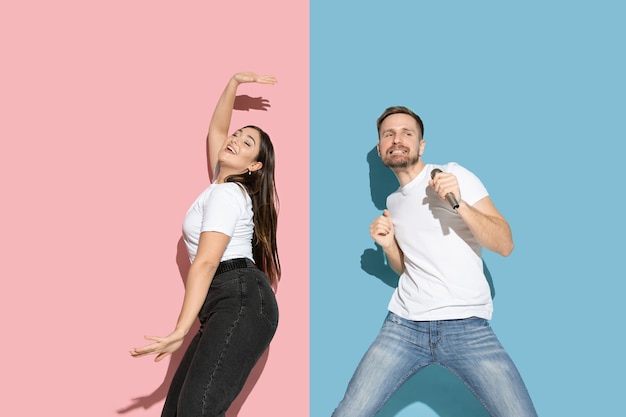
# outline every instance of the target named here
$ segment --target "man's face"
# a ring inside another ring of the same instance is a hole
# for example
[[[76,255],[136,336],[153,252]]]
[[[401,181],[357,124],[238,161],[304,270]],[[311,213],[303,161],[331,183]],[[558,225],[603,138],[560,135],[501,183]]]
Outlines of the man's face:
[[[378,152],[384,165],[390,168],[405,168],[417,164],[423,151],[424,145],[419,127],[415,119],[407,114],[400,113],[390,115],[382,122],[379,133],[379,141],[377,145]]]

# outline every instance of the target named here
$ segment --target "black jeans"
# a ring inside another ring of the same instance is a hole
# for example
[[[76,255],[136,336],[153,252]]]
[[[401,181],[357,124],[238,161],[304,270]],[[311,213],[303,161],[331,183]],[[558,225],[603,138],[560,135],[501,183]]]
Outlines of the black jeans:
[[[222,417],[243,387],[250,372],[268,346],[276,331],[278,320],[278,309],[274,293],[265,274],[257,268],[251,260],[243,258],[222,262],[214,277],[203,306],[198,316],[201,324],[200,329],[191,342],[175,374],[167,396],[161,417]]]

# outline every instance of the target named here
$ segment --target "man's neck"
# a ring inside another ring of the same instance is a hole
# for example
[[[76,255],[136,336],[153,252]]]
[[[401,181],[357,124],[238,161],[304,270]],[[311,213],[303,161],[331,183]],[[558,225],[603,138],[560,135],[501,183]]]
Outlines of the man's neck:
[[[392,169],[397,178],[401,186],[404,186],[411,182],[415,178],[416,178],[425,167],[426,165],[421,159],[415,164],[405,168],[400,168]]]

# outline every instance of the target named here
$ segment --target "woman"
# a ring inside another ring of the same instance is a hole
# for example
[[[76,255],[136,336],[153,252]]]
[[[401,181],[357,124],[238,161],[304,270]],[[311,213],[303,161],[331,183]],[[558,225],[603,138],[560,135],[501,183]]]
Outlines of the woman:
[[[130,351],[133,357],[155,354],[158,362],[179,348],[197,316],[202,326],[191,342],[175,374],[161,416],[223,416],[242,388],[250,372],[271,341],[277,327],[278,311],[272,286],[278,282],[281,272],[276,242],[278,200],[274,180],[274,151],[269,136],[257,126],[247,126],[228,134],[237,88],[242,83],[275,84],[275,77],[246,72],[236,74],[230,79],[217,104],[209,126],[207,145],[211,184],[197,199],[188,211],[183,224],[183,237],[189,253],[191,264],[187,277],[183,304],[174,331],[165,337],[145,337],[154,343]]]

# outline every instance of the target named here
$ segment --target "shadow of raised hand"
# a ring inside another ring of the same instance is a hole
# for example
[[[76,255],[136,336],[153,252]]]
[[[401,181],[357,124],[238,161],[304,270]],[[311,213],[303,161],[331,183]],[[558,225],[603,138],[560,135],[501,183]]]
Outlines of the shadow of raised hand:
[[[271,106],[269,100],[261,97],[251,97],[247,95],[240,95],[236,96],[233,108],[235,110],[243,111],[256,110],[267,111]]]

